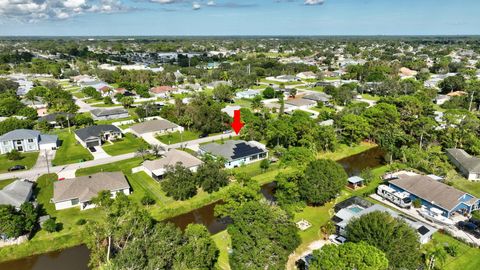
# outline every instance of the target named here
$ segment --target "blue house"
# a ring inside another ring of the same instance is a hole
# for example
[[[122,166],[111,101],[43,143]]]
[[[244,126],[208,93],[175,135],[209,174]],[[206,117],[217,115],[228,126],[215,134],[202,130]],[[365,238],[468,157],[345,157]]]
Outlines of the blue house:
[[[397,174],[395,179],[389,181],[389,186],[396,190],[401,192],[405,191],[409,193],[412,200],[420,199],[422,204],[423,205],[429,208],[433,207],[443,211],[443,215],[448,218],[456,214],[471,214],[472,211],[479,209],[480,205],[480,200],[472,195],[445,184],[441,182],[433,176],[414,174],[408,173],[410,174]]]

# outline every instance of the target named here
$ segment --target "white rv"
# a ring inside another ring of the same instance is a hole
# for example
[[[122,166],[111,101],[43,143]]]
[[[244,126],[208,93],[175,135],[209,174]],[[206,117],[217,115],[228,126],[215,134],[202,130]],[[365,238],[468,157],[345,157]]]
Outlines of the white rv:
[[[410,208],[412,203],[412,201],[410,198],[410,194],[407,192],[399,192],[388,186],[384,185],[380,185],[377,189],[377,194],[386,199],[390,201],[396,205],[403,208]]]

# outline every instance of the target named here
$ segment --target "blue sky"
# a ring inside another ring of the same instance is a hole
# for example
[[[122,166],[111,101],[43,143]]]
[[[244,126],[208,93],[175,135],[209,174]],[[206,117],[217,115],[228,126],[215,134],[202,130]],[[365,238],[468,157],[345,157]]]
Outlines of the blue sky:
[[[0,35],[172,35],[449,35],[480,34],[480,0],[395,0],[278,0],[145,0],[0,0]]]

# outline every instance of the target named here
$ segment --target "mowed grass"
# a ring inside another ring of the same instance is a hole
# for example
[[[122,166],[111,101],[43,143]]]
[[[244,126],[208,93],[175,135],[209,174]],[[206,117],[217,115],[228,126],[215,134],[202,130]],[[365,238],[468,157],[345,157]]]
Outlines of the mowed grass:
[[[8,185],[14,181],[18,179],[7,179],[5,180],[0,180],[0,190],[4,188],[4,187]]]
[[[202,133],[198,131],[186,130],[183,132],[175,132],[155,137],[163,143],[168,144],[174,144],[187,141],[198,139],[201,134]]]
[[[31,169],[35,164],[38,158],[39,152],[30,152],[28,153],[21,153],[21,157],[23,157],[19,160],[9,160],[6,155],[0,155],[0,173],[7,172],[10,167],[17,165],[22,165],[26,167],[26,169]]]
[[[452,181],[454,187],[455,187],[468,193],[480,198],[480,182],[472,181],[470,181],[464,178],[459,177]]]
[[[107,143],[102,146],[102,147],[106,153],[113,156],[125,154],[134,152],[141,147],[147,148],[149,146],[147,142],[146,142],[141,138],[139,138],[130,133],[126,133],[124,137],[116,141],[111,144]]]
[[[56,152],[55,159],[51,162],[55,166],[76,163],[83,161],[93,160],[93,157],[90,152],[86,149],[76,140],[73,131],[70,134],[67,129],[57,133],[59,138],[62,142],[62,144]]]
[[[215,266],[217,268],[215,269],[225,270],[229,270],[231,269],[229,263],[229,253],[228,253],[231,248],[231,238],[227,231],[226,230],[213,235],[212,238],[216,245],[219,250],[219,255],[218,260]]]
[[[448,255],[445,263],[441,269],[448,270],[459,270],[457,269],[466,270],[475,270],[480,269],[480,249],[468,246],[468,245],[462,242],[457,240],[450,236],[438,232],[433,235],[431,242],[426,245],[426,247],[433,244],[456,246],[458,247],[458,255],[455,257]]]

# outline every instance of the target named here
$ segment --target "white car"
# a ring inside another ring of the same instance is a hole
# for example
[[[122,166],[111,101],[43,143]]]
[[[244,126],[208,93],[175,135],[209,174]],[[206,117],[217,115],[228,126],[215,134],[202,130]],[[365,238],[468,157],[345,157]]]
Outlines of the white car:
[[[335,244],[344,244],[346,242],[346,238],[342,236],[340,236],[333,234],[334,235],[330,235],[329,238],[330,241]]]

